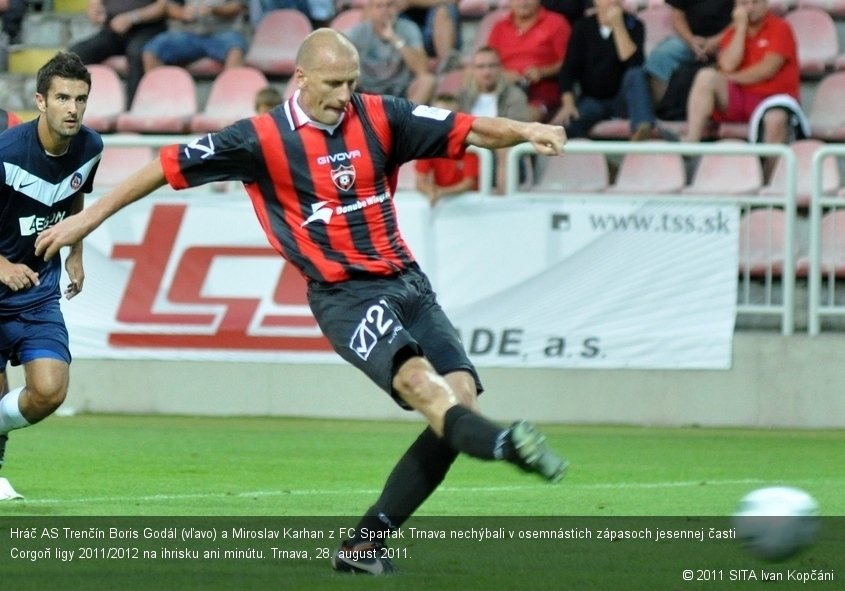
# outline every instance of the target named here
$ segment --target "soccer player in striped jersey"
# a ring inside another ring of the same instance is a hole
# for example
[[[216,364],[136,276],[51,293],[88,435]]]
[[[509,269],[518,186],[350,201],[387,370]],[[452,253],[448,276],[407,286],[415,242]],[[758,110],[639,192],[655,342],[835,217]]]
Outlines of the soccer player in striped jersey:
[[[357,50],[345,36],[330,29],[318,29],[307,37],[299,51],[293,81],[298,89],[289,100],[265,114],[247,119],[186,144],[162,148],[160,156],[81,213],[40,234],[35,253],[50,260],[61,246],[78,242],[112,214],[167,183],[178,189],[229,179],[243,182],[271,246],[307,277],[309,304],[320,326],[340,356],[364,372],[402,407],[420,412],[429,424],[400,460],[388,478],[382,494],[358,524],[357,531],[388,533],[402,524],[439,485],[459,452],[482,459],[507,461],[556,483],[563,476],[567,462],[550,450],[537,430],[522,420],[505,429],[482,416],[478,410],[479,378],[459,339],[457,332],[438,304],[429,283],[400,234],[393,202],[399,165],[423,157],[461,157],[467,145],[496,149],[528,141],[543,155],[559,154],[566,139],[562,127],[497,118],[486,118],[415,104],[404,99],[355,93],[360,68]],[[336,570],[380,574],[393,570],[392,562],[382,555],[377,539],[347,539],[331,559]]]
[[[76,54],[59,52],[37,72],[35,97],[39,115],[35,120],[17,125],[0,134],[0,224],[0,397],[0,465],[5,450],[8,432],[34,424],[52,414],[64,400],[68,389],[70,356],[66,327],[59,305],[61,269],[61,259],[45,261],[35,255],[34,244],[39,233],[61,220],[72,216],[82,210],[84,193],[92,191],[94,176],[100,160],[103,144],[99,134],[81,125],[91,86],[90,74]],[[84,277],[81,240],[73,242],[64,265],[70,282],[63,294],[69,299],[81,292]],[[7,363],[24,366],[25,385],[10,391],[6,373]]]

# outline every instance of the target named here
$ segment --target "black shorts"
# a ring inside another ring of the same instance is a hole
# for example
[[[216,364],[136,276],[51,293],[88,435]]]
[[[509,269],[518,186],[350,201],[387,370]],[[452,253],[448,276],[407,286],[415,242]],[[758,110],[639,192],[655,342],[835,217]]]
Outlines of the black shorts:
[[[478,393],[482,391],[479,378],[463,347],[457,331],[441,308],[427,278],[416,266],[404,272],[390,277],[370,277],[329,284],[313,282],[309,285],[308,296],[310,307],[321,329],[340,356],[362,371],[381,388],[388,393],[404,408],[409,408],[392,388],[396,355],[416,354],[424,356],[441,376],[454,371],[465,370],[473,375]]]

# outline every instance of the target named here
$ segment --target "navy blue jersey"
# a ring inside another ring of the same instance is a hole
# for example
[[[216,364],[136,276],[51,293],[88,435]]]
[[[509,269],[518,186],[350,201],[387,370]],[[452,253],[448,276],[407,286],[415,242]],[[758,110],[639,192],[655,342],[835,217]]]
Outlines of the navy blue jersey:
[[[11,128],[0,135],[0,159],[3,165],[0,171],[0,254],[12,263],[25,264],[39,274],[40,285],[14,293],[0,283],[0,315],[11,315],[38,306],[47,301],[60,297],[61,257],[55,257],[48,263],[35,256],[34,246],[38,233],[59,222],[70,214],[77,194],[91,192],[95,173],[104,147],[99,134],[83,126],[77,135],[72,138],[68,151],[63,156],[51,156],[46,153],[38,138],[37,119]]]
[[[189,144],[163,148],[160,155],[166,177],[172,188],[179,189],[219,180],[232,179],[243,181],[270,244],[309,279],[331,283],[368,275],[389,276],[405,269],[415,260],[399,232],[393,200],[399,166],[412,159],[434,157],[461,158],[474,117],[416,104],[392,97],[354,94],[338,127],[331,132],[308,124],[297,110],[293,98],[266,114],[237,122],[219,132],[202,137]]]

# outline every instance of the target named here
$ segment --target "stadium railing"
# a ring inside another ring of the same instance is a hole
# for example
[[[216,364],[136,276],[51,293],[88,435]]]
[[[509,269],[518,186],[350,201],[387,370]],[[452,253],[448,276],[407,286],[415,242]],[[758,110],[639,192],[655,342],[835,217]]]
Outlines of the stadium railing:
[[[676,199],[685,203],[738,204],[743,218],[755,210],[765,208],[783,211],[784,226],[780,252],[772,252],[767,265],[763,270],[753,271],[748,267],[738,269],[738,293],[737,314],[779,319],[781,333],[785,335],[794,333],[796,289],[795,285],[797,160],[791,149],[787,145],[753,144],[737,142],[724,143],[628,142],[603,141],[599,142],[581,142],[573,140],[566,144],[565,153],[602,153],[608,156],[623,156],[627,154],[679,154],[692,158],[709,154],[732,155],[751,155],[782,158],[786,163],[786,191],[781,195],[765,196],[757,194],[748,195],[662,194],[653,198],[659,200]],[[508,154],[507,196],[519,194],[517,169],[519,158],[537,153],[528,143],[513,147]],[[648,194],[625,194],[614,192],[612,199],[626,198],[647,201]],[[602,193],[569,193],[565,196],[577,199],[594,199]],[[744,241],[748,241],[751,236],[740,236],[741,249]]]
[[[829,144],[818,149],[814,154],[811,167],[812,179],[812,194],[810,208],[808,292],[808,331],[810,335],[817,335],[822,331],[822,319],[845,318],[845,291],[841,280],[845,277],[845,223],[837,223],[836,213],[845,212],[845,193],[842,189],[837,195],[825,195],[823,188],[823,164],[827,158],[845,158],[845,146]],[[827,217],[832,223],[824,223]]]

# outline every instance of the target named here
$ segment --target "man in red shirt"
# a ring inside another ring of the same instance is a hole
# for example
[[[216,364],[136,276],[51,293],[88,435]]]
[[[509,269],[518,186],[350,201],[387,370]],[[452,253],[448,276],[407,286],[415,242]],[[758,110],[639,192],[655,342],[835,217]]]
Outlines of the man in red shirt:
[[[717,68],[704,68],[696,75],[688,100],[688,130],[684,140],[693,142],[702,140],[712,116],[717,122],[749,122],[754,111],[766,98],[776,95],[786,95],[798,101],[800,80],[796,44],[792,30],[786,21],[770,12],[767,0],[737,0],[732,16],[733,22],[722,38]],[[781,108],[767,110],[763,118],[763,134],[761,140],[767,143],[783,143],[788,139],[789,113]]]
[[[560,107],[560,95],[557,80],[565,55],[572,28],[566,18],[541,6],[539,0],[510,0],[511,13],[495,24],[490,32],[488,45],[498,51],[507,81],[521,85],[528,95],[531,121],[547,121]]]
[[[154,160],[83,211],[40,233],[35,254],[50,260],[62,246],[78,242],[114,213],[167,183],[176,190],[222,180],[242,180],[270,245],[307,277],[309,304],[322,330],[340,356],[366,374],[401,407],[418,411],[429,424],[394,467],[378,500],[359,521],[354,538],[344,541],[331,558],[335,570],[384,574],[394,569],[382,546],[389,533],[402,525],[440,484],[459,453],[486,460],[503,460],[555,483],[562,478],[568,464],[545,444],[543,435],[523,420],[505,429],[479,414],[477,399],[482,385],[455,329],[436,300],[433,290],[400,233],[393,203],[399,166],[415,158],[461,157],[468,145],[494,149],[529,141],[541,155],[556,155],[562,150],[566,135],[561,127],[452,112],[385,95],[363,95],[355,92],[360,69],[357,49],[346,37],[330,29],[317,29],[306,38],[298,52],[293,80],[298,90],[281,106],[185,144],[166,146]]]

